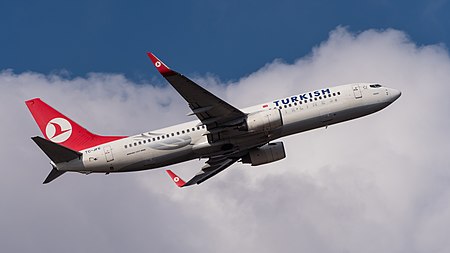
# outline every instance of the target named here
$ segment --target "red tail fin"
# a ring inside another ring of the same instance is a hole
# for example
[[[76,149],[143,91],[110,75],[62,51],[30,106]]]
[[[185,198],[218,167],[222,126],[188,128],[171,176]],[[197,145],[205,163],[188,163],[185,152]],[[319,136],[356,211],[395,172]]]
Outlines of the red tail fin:
[[[49,140],[76,151],[82,150],[91,147],[123,138],[125,136],[100,136],[90,132],[53,108],[38,98],[34,98],[25,102],[45,138]]]

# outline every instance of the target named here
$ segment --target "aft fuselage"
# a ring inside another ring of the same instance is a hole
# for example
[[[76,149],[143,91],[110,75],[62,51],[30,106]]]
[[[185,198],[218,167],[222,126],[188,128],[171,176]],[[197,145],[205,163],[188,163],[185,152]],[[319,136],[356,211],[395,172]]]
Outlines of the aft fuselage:
[[[242,109],[242,111],[249,114],[266,110],[274,110],[281,115],[282,123],[280,127],[261,133],[245,133],[241,135],[228,137],[218,142],[208,142],[207,136],[210,132],[201,122],[197,120],[128,137],[82,150],[82,158],[65,163],[56,164],[59,170],[73,171],[85,173],[97,172],[108,173],[134,171],[152,169],[182,162],[197,158],[210,157],[215,153],[225,152],[227,148],[238,150],[246,150],[263,145],[278,138],[330,125],[368,115],[384,108],[401,96],[399,91],[372,83],[344,85],[303,93]]]

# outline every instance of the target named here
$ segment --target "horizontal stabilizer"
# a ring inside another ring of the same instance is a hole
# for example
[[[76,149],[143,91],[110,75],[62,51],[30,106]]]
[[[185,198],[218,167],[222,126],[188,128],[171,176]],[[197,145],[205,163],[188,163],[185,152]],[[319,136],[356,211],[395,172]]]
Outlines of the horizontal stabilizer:
[[[42,150],[55,164],[63,162],[68,162],[74,159],[82,157],[82,153],[80,153],[71,149],[65,147],[43,138],[38,136],[34,137],[32,137],[32,139]]]
[[[44,181],[43,184],[45,184],[49,183],[60,176],[66,172],[67,171],[61,171],[57,170],[55,166],[53,166],[53,168],[47,177]]]

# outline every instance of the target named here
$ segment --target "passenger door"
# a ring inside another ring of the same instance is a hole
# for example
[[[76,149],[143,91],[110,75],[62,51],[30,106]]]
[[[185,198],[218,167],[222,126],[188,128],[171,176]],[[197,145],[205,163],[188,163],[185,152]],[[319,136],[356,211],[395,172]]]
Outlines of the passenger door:
[[[106,159],[106,162],[110,162],[114,160],[113,154],[112,151],[111,146],[108,145],[103,147]]]
[[[353,92],[356,99],[360,98],[362,97],[362,93],[360,89],[359,85],[354,85],[353,88]]]

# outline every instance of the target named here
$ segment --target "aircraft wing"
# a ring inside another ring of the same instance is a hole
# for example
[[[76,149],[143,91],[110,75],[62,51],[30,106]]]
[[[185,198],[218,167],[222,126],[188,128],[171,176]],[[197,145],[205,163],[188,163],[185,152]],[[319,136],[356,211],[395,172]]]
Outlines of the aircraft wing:
[[[180,73],[172,70],[160,60],[153,53],[147,53],[149,58],[150,58],[157,69],[160,73],[177,91],[188,103],[193,113],[190,115],[195,114],[204,125],[206,125],[208,130],[236,125],[241,122],[247,116],[243,112],[211,93]]]
[[[214,176],[220,172],[224,170],[236,162],[240,158],[232,158],[225,156],[219,156],[215,157],[211,157],[197,174],[191,179],[187,182],[184,182],[183,180],[170,170],[167,170],[167,172],[172,179],[179,187],[183,187],[195,184],[199,184]]]

